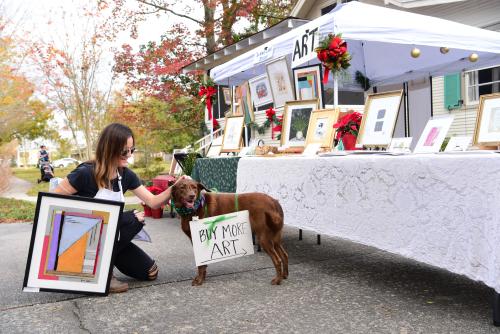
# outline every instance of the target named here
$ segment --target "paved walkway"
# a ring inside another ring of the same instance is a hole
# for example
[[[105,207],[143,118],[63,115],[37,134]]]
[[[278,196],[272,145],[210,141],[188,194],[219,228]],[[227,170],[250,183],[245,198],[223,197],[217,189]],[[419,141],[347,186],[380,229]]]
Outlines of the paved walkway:
[[[38,201],[36,196],[30,196],[26,194],[33,185],[27,181],[11,175],[9,182],[9,186],[7,190],[1,194],[0,193],[0,197],[17,199],[20,200],[24,200],[34,202]],[[127,197],[126,195],[125,200],[125,204],[136,204],[140,203],[140,199],[135,196]],[[47,184],[47,192],[49,188],[49,183],[45,183]]]
[[[285,333],[395,333],[399,334],[420,333],[499,333],[500,329],[492,326],[490,300],[492,290],[481,284],[455,274],[365,246],[334,238],[323,236],[321,245],[316,245],[315,233],[305,232],[303,241],[298,241],[298,229],[286,227],[284,233],[284,244],[290,259],[290,276],[280,287],[269,284],[274,274],[273,266],[268,256],[262,252],[242,258],[217,263],[209,266],[206,284],[192,288],[191,281],[195,272],[193,252],[187,237],[182,234],[179,219],[164,218],[157,220],[148,219],[146,227],[154,243],[136,243],[156,260],[160,268],[159,280],[152,282],[140,282],[117,275],[129,282],[131,289],[127,293],[98,297],[58,293],[29,293],[21,291],[32,228],[31,224],[0,224],[0,253],[9,256],[0,256],[0,333]]]

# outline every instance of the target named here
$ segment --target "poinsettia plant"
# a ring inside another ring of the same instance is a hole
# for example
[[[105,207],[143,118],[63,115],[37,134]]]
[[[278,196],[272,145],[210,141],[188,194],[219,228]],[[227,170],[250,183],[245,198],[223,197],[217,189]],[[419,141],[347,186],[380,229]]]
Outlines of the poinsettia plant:
[[[360,128],[362,117],[361,113],[356,112],[352,112],[337,120],[339,121],[332,126],[336,129],[335,139],[339,140],[347,134],[351,134],[357,137]]]
[[[155,195],[157,195],[163,192],[163,189],[157,186],[149,186],[145,188],[150,192]]]
[[[347,50],[347,42],[342,38],[341,34],[334,34],[330,33],[324,40],[320,41],[319,46],[315,50],[317,53],[317,57],[321,62],[325,68],[324,72],[323,81],[326,84],[328,80],[329,70],[333,73],[347,69],[350,65],[351,56]]]
[[[270,108],[266,110],[266,120],[264,123],[265,128],[271,127],[272,133],[272,138],[274,141],[274,133],[277,132],[281,132],[282,130],[282,120],[283,116],[277,116],[276,114],[276,110],[272,108]],[[279,134],[275,137],[279,140],[280,140],[281,134]]]

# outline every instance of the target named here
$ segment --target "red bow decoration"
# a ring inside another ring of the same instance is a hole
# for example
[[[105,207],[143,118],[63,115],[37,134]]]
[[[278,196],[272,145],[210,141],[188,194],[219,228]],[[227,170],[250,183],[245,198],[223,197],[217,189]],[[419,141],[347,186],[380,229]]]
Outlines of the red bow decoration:
[[[273,122],[274,122],[276,118],[277,121],[276,112],[272,107],[266,110],[266,112],[267,122],[270,124],[271,128],[272,136],[272,140],[274,140],[274,133],[277,132],[281,132],[281,124],[277,124],[276,126],[273,126]]]
[[[320,46],[315,49],[317,53],[317,57],[322,63],[325,68],[324,71],[323,82],[325,85],[328,81],[329,70],[333,72],[334,73],[343,69],[347,69],[350,65],[351,56],[347,50],[347,45],[346,41],[342,39],[341,34],[329,34],[325,39],[320,42]]]
[[[216,121],[212,116],[212,98],[216,93],[217,92],[214,86],[201,86],[198,95],[204,99],[207,107],[209,120],[212,120],[212,125],[215,130],[217,120]]]

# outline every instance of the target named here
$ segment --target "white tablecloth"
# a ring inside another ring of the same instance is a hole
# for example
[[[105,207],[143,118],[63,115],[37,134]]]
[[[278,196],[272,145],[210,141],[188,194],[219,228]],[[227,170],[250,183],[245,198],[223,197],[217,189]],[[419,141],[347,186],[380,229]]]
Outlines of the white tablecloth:
[[[500,293],[500,154],[440,155],[431,154],[402,156],[360,155],[307,158],[303,157],[257,158],[242,158],[239,163],[237,175],[237,192],[264,192],[279,200],[285,212],[285,224],[361,243],[446,269],[485,283]]]

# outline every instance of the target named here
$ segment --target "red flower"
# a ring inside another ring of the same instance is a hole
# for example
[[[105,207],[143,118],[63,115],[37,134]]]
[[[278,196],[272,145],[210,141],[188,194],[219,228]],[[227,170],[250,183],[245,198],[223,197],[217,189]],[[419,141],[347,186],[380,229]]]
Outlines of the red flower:
[[[267,119],[271,122],[273,121],[273,118],[276,113],[276,111],[272,108],[270,108],[266,110],[266,115]]]

